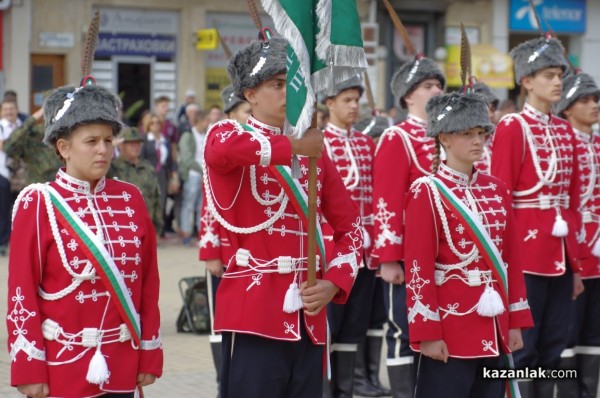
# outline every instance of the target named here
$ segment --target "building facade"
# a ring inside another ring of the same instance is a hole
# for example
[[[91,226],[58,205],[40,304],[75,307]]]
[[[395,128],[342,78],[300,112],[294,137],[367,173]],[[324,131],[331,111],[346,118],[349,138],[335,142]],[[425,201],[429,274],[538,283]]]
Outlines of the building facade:
[[[80,65],[82,45],[87,27],[95,9],[101,10],[100,32],[93,73],[98,83],[121,94],[126,107],[134,105],[149,108],[154,97],[164,94],[172,97],[174,107],[181,102],[186,90],[193,89],[201,106],[207,106],[219,102],[218,92],[229,82],[225,68],[227,58],[222,45],[206,50],[196,50],[197,31],[203,29],[218,29],[226,46],[235,51],[256,37],[256,29],[247,13],[246,0],[171,0],[167,2],[156,0],[0,0],[2,47],[0,62],[0,93],[7,89],[15,89],[19,94],[19,108],[31,113],[41,105],[48,90],[64,84],[78,84],[81,78]],[[452,59],[461,21],[465,25],[472,43],[499,53],[497,62],[480,66],[479,72],[499,73],[508,67],[502,61],[510,49],[521,41],[540,34],[526,25],[531,16],[524,8],[529,4],[529,0],[391,0],[392,4],[407,27],[417,50],[436,60],[452,75],[453,69]],[[600,2],[592,0],[539,0],[538,7],[563,41],[573,61],[596,79],[600,79],[600,72],[592,67],[600,62],[600,25],[592,23],[600,17]],[[357,0],[364,32],[369,32],[365,40],[372,66],[369,71],[378,108],[386,108],[394,104],[389,91],[389,81],[392,73],[407,57],[399,35],[395,31],[382,2],[373,0]],[[511,92],[506,88],[497,88],[499,98],[505,98]],[[270,19],[264,15],[263,24],[269,25]]]

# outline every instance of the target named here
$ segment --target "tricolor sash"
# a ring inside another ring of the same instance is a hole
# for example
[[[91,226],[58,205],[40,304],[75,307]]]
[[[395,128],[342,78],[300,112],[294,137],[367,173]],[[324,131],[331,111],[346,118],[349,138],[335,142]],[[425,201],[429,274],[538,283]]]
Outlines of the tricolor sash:
[[[46,185],[50,200],[57,212],[55,212],[56,218],[62,227],[66,229],[69,233],[82,248],[87,258],[92,264],[97,274],[109,292],[121,317],[128,327],[136,344],[140,347],[141,331],[139,317],[129,295],[122,276],[113,259],[105,247],[87,225],[85,225],[64,199],[53,187]]]
[[[502,286],[500,294],[503,302],[506,309],[508,309],[508,281],[504,262],[494,242],[476,214],[470,209],[440,180],[434,176],[427,177],[433,184],[432,188],[436,188],[439,193],[442,200],[464,226],[466,224],[466,230],[485,262],[489,266],[494,277]],[[517,383],[515,379],[508,379],[506,383],[506,397],[511,398],[521,398],[520,393]],[[508,368],[514,369],[514,361],[511,353],[505,353],[505,362]]]
[[[286,166],[278,165],[269,165],[268,167],[284,190],[296,212],[300,218],[305,228],[308,230],[308,195],[298,180],[293,178],[291,174],[291,168]],[[319,223],[316,223],[316,237],[317,247],[324,270],[326,265],[325,248],[323,236]],[[250,126],[243,124],[243,128],[247,131],[255,131]]]

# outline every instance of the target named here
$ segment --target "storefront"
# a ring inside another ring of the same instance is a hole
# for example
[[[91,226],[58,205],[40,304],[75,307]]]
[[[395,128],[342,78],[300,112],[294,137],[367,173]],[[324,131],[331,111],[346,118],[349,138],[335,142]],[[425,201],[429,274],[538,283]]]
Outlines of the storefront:
[[[153,98],[164,94],[177,101],[177,54],[178,22],[179,16],[178,12],[162,11],[151,11],[139,9],[107,8],[102,7],[101,12],[100,28],[93,69],[97,83],[118,93],[122,98],[124,106],[124,113],[131,113],[129,122],[136,124],[142,110],[151,108]]]

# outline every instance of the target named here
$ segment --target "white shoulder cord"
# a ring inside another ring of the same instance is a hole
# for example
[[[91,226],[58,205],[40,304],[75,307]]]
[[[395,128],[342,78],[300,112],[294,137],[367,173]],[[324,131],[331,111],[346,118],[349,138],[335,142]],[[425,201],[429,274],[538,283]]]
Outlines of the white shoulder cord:
[[[276,220],[282,217],[285,211],[289,199],[287,195],[283,194],[280,207],[274,215],[261,223],[251,227],[236,227],[225,220],[217,210],[213,199],[214,195],[211,186],[209,175],[210,171],[206,164],[204,157],[202,161],[202,166],[204,171],[203,176],[204,188],[206,193],[207,207],[210,212],[223,227],[232,232],[240,234],[251,234],[268,228],[274,224]],[[231,208],[237,199],[240,192],[243,181],[243,173],[235,196],[232,202],[228,208],[224,208],[219,205],[220,210],[227,210]],[[259,197],[258,194],[253,191],[253,195],[258,201]],[[206,143],[208,136],[203,145],[202,151],[204,152]]]
[[[557,156],[556,149],[554,145],[554,141],[547,127],[545,131],[545,134],[550,143],[551,149],[551,156],[548,169],[545,174],[542,172],[536,150],[536,147],[533,141],[533,133],[528,123],[524,120],[520,114],[516,114],[512,115],[519,121],[525,135],[530,151],[536,174],[539,180],[532,188],[522,191],[513,191],[514,196],[525,196],[534,193],[544,186],[544,185],[552,183],[556,177],[558,171],[557,162]]]
[[[275,204],[281,202],[285,193],[284,189],[282,187],[278,196],[271,200],[266,200],[261,198],[257,191],[256,180],[256,166],[251,164],[250,169],[250,181],[252,193],[254,198],[261,204],[265,206],[270,206]],[[239,194],[239,187],[238,192]]]
[[[55,293],[49,293],[45,292],[38,286],[38,293],[43,299],[53,301],[64,297],[72,292],[85,280],[92,280],[95,276],[95,271],[92,264],[88,261],[80,274],[75,273],[69,265],[66,255],[62,238],[61,238],[56,218],[49,194],[44,184],[33,184],[30,188],[22,191],[15,202],[16,204],[13,210],[13,219],[17,212],[18,204],[26,194],[30,194],[32,190],[37,191],[43,195],[45,203],[52,234],[56,244],[62,264],[65,269],[73,278],[72,283],[64,289]]]
[[[389,129],[399,135],[403,141],[406,147],[409,152],[412,162],[415,166],[422,174],[427,175],[431,174],[431,170],[426,170],[421,166],[419,162],[414,148],[412,142],[412,138],[409,133],[402,129],[396,126],[389,127]]]
[[[439,263],[438,265],[445,267],[443,268],[449,267],[453,269],[461,268],[468,265],[477,259],[479,255],[479,252],[476,246],[474,245],[469,253],[464,254],[458,251],[458,250],[454,245],[451,234],[446,215],[445,214],[439,192],[432,180],[428,177],[422,177],[414,181],[414,186],[418,182],[427,184],[433,194],[437,211],[440,217],[446,239],[451,250],[462,262],[449,266],[445,266]]]
[[[597,177],[596,172],[596,167],[595,156],[593,146],[593,140],[586,148],[588,154],[590,166],[590,180],[585,192],[582,194],[581,207],[583,208],[592,197],[593,191],[596,186],[596,181]]]
[[[343,180],[344,184],[347,189],[352,189],[357,187],[360,181],[360,172],[354,155],[350,143],[350,139],[347,137],[345,137],[344,142],[344,153],[346,157],[350,163],[347,176]],[[327,152],[329,156],[335,164],[335,160],[333,157],[333,151],[331,145],[326,138],[324,141]]]

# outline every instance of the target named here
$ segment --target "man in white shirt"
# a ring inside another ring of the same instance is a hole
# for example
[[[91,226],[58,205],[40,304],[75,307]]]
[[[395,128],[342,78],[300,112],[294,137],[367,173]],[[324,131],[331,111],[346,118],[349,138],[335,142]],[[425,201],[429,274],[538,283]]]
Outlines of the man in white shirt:
[[[11,209],[14,198],[10,188],[9,173],[7,166],[7,158],[3,148],[3,144],[13,131],[22,124],[18,118],[18,110],[16,102],[4,100],[0,106],[0,255],[6,255],[10,235],[11,217]]]

